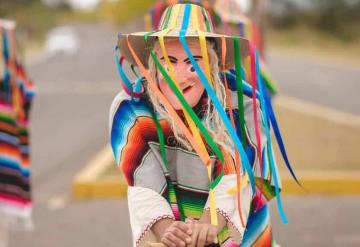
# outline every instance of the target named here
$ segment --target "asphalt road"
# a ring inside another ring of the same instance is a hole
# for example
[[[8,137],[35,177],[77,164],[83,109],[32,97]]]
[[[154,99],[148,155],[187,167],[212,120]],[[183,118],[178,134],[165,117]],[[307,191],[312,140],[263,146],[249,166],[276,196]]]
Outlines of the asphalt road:
[[[320,105],[329,107],[334,109],[359,115],[360,113],[360,102],[358,93],[360,90],[360,64],[342,63],[338,61],[325,58],[315,59],[317,57],[302,55],[301,51],[282,53],[278,51],[272,51],[269,55],[269,60],[270,70],[276,80],[279,84],[281,93],[286,95],[291,96]]]
[[[34,204],[34,221],[37,228],[32,233],[12,233],[11,247],[33,246],[37,247],[84,246],[88,247],[103,246],[117,246],[126,247],[131,246],[131,240],[126,200],[103,200],[79,202],[72,201],[70,197],[70,189],[72,178],[104,145],[108,140],[108,112],[111,101],[119,89],[118,78],[114,63],[113,49],[116,42],[117,29],[104,25],[76,25],[82,46],[76,55],[58,55],[30,63],[28,69],[38,88],[39,92],[35,100],[32,115],[32,161]],[[290,225],[282,226],[274,209],[273,215],[274,229],[277,241],[283,246],[360,246],[359,232],[360,232],[359,214],[360,197],[334,197],[314,196],[312,197],[285,197],[284,202],[290,221]],[[272,53],[270,59],[274,76],[280,81],[283,93],[348,112],[359,113],[360,107],[356,95],[360,88],[360,83],[356,83],[360,77],[360,70],[320,63],[314,60],[292,55]],[[134,29],[135,23],[120,31]]]

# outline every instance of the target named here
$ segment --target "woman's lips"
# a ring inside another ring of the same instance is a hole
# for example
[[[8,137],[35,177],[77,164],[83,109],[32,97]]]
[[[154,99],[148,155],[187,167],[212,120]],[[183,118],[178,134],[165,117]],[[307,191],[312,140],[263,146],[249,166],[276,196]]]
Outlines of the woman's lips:
[[[185,93],[189,91],[195,84],[196,83],[191,83],[191,84],[183,88],[182,87],[182,92]]]

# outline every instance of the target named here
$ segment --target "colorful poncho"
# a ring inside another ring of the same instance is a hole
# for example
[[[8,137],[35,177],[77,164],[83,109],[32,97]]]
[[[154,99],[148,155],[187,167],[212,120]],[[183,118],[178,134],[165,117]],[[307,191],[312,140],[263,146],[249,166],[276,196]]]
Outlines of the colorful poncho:
[[[4,78],[0,78],[0,211],[1,223],[5,223],[7,228],[14,229],[32,229],[31,216],[32,206],[30,188],[29,151],[29,131],[28,126],[30,106],[34,95],[34,87],[32,82],[28,77],[22,65],[16,61],[9,60],[9,53],[10,43],[8,37],[8,29],[2,28],[2,54],[4,62]]]
[[[111,142],[116,162],[123,174],[128,184],[128,195],[130,218],[133,235],[133,246],[142,246],[145,241],[155,241],[151,228],[159,219],[167,218],[182,220],[187,217],[199,219],[208,206],[209,181],[206,168],[202,163],[197,154],[181,147],[177,142],[167,121],[156,114],[155,118],[150,104],[143,98],[139,101],[135,101],[123,91],[113,101],[110,113],[110,130]],[[220,246],[238,246],[241,241],[241,246],[250,246],[256,244],[260,246],[271,246],[272,240],[268,209],[266,205],[267,197],[253,194],[248,182],[241,190],[242,209],[247,223],[246,228],[242,227],[236,204],[235,194],[229,194],[228,189],[236,184],[235,166],[233,156],[229,154],[226,158],[224,169],[225,175],[215,189],[217,204],[217,212],[223,215],[227,220],[227,225],[219,235]],[[246,128],[246,137],[248,145],[247,153],[252,164],[255,174],[259,174],[257,162],[257,156],[255,144],[254,124],[251,95],[244,97]],[[159,146],[160,142],[156,125],[156,118],[161,127],[164,137],[168,164],[164,164]],[[221,172],[221,163],[213,158],[212,168],[215,177]],[[234,113],[237,114],[237,100],[234,96]],[[262,139],[263,143],[262,147],[266,146],[266,138],[264,134]],[[200,110],[197,115],[202,115]],[[264,182],[263,192],[266,187]],[[251,93],[251,89],[245,92]],[[201,109],[200,106],[193,109]],[[271,199],[271,188],[269,194]]]
[[[167,8],[163,15],[161,28],[153,32],[138,32],[119,36],[118,45],[116,49],[116,62],[125,92],[115,99],[111,112],[110,122],[111,140],[116,162],[123,172],[129,186],[129,200],[130,216],[134,237],[134,246],[141,246],[151,235],[151,226],[163,217],[183,220],[187,217],[199,218],[202,213],[210,205],[211,224],[217,225],[216,211],[227,219],[228,225],[219,237],[222,246],[241,244],[247,246],[255,245],[262,246],[272,246],[271,230],[268,215],[267,201],[275,196],[281,221],[288,223],[282,205],[280,195],[281,184],[274,156],[273,146],[270,138],[273,131],[285,163],[293,177],[298,182],[289,162],[272,106],[270,95],[265,88],[266,80],[261,74],[258,52],[253,44],[244,39],[214,33],[209,16],[205,9],[193,4],[178,4]],[[201,115],[187,103],[177,85],[176,77],[166,52],[165,38],[179,37],[179,41],[204,87],[213,107],[218,113],[230,137],[229,141],[237,148],[226,155],[216,143],[209,132],[203,124]],[[194,149],[190,151],[168,140],[175,139],[161,116],[151,110],[151,104],[144,100],[147,96],[144,84],[149,86]],[[207,38],[215,43],[218,62],[225,88],[226,98],[219,99],[214,91],[209,64],[206,44]],[[180,102],[187,124],[170,104],[149,72],[149,56]],[[196,61],[186,40],[197,36],[205,63],[203,71]],[[138,67],[147,84],[136,74],[137,80],[129,80],[122,67],[124,59]],[[158,41],[165,58],[167,70],[161,63],[151,47]],[[204,164],[208,165],[208,176],[200,176],[201,171],[188,164],[200,167]],[[249,182],[242,187],[240,181],[244,181],[244,176],[249,178],[251,189],[249,193]],[[205,193],[203,199],[198,195],[188,194],[193,191]],[[197,179],[191,183],[187,179],[194,174]],[[216,160],[220,160],[224,167],[222,172]],[[241,205],[237,200],[241,194]],[[226,100],[225,109],[222,100]],[[201,180],[210,177],[210,181]],[[152,181],[153,172],[156,179]],[[246,81],[251,81],[251,87]],[[148,123],[143,125],[146,118]]]

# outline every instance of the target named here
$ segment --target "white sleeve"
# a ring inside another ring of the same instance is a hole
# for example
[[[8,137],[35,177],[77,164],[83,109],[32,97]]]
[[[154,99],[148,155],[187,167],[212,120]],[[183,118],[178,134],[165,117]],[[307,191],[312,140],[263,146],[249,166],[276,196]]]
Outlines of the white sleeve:
[[[217,212],[223,216],[227,221],[227,225],[230,231],[230,235],[236,242],[240,242],[245,230],[246,223],[248,218],[252,197],[253,195],[249,181],[248,181],[246,185],[242,188],[240,196],[241,200],[241,210],[243,217],[245,226],[243,226],[241,222],[236,198],[236,194],[229,193],[229,189],[236,187],[236,174],[231,174],[229,175],[224,175],[218,185],[214,188],[216,203]],[[206,204],[205,209],[209,209],[209,200]]]
[[[175,219],[174,215],[168,202],[158,193],[151,189],[140,187],[132,186],[128,186],[128,204],[130,216],[130,220],[133,236],[133,246],[136,247],[143,246],[145,241],[157,242],[155,236],[151,230],[151,227],[157,222],[162,219],[166,218]]]

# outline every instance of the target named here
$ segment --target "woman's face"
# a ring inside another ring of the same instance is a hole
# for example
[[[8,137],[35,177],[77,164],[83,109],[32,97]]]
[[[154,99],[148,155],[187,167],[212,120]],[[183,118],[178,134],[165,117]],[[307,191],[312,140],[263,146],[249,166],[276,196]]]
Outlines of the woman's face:
[[[168,54],[169,59],[174,69],[175,78],[182,92],[184,97],[191,107],[196,106],[204,92],[204,88],[196,72],[184,50],[181,44],[176,40],[165,41],[165,47]],[[159,87],[162,92],[176,110],[182,109],[182,105],[160,72],[158,70],[158,79]],[[192,53],[194,58],[197,62],[202,70],[204,69],[200,46],[197,42],[193,41],[188,43],[190,49]],[[155,54],[161,63],[168,72],[170,71],[166,64],[165,59],[162,53],[159,44],[154,47]]]

